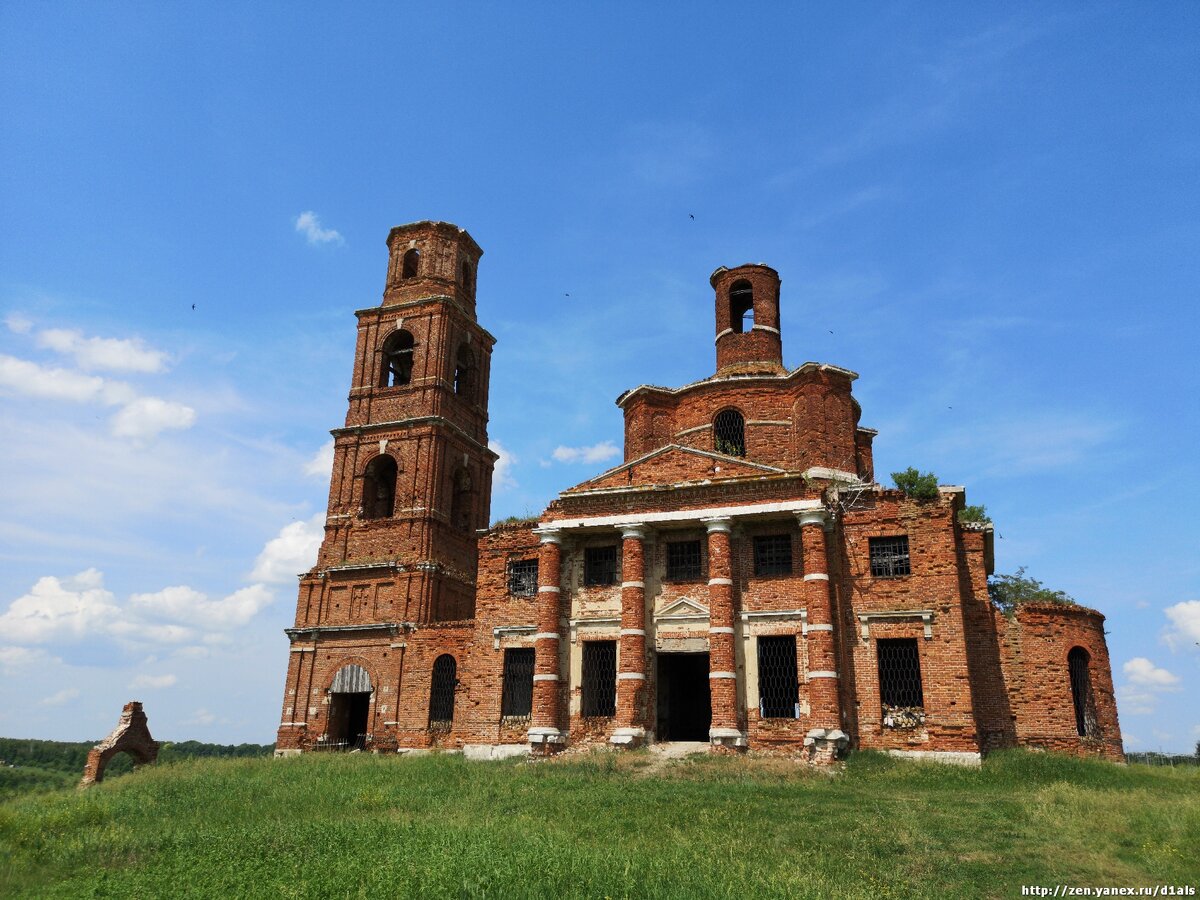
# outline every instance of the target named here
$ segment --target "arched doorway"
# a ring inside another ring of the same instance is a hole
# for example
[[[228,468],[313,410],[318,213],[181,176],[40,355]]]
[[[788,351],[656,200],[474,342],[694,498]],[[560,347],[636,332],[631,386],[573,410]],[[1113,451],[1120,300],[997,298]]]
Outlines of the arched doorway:
[[[325,746],[330,749],[364,749],[369,732],[369,717],[372,688],[369,674],[363,667],[351,664],[343,667],[336,673],[330,688],[329,716],[326,734]]]

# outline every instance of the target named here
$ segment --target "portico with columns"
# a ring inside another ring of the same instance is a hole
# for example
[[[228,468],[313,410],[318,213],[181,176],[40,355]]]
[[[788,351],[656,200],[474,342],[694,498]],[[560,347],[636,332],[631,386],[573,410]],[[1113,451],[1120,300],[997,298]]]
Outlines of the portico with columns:
[[[752,638],[761,631],[794,635],[797,647],[796,694],[810,698],[796,711],[797,724],[822,730],[820,737],[841,727],[823,522],[829,517],[821,499],[809,497],[782,501],[715,505],[683,510],[547,519],[536,529],[540,541],[533,711],[529,733],[530,746],[543,752],[580,740],[631,749],[663,738],[663,724],[685,706],[690,716],[699,700],[679,694],[706,694],[707,721],[703,737],[717,750],[739,750],[748,747],[747,710],[758,707],[758,687],[746,674],[758,675]],[[600,689],[590,673],[585,679],[583,647],[591,641],[613,642],[615,653],[612,716],[585,716],[585,691]],[[797,565],[787,575],[765,580],[754,576],[752,560],[755,534],[794,535]],[[680,582],[670,579],[666,547],[690,540],[702,544],[700,577]],[[707,676],[673,681],[674,688],[657,682],[665,663],[684,656],[705,658]],[[616,552],[611,584],[588,583],[587,561],[589,549]]]

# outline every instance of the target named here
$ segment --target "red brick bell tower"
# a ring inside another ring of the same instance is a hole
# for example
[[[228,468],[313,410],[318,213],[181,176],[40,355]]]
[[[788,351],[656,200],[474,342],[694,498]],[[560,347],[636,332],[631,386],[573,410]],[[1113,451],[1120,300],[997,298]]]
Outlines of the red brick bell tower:
[[[487,446],[487,401],[492,337],[475,319],[475,284],[481,249],[466,231],[448,223],[425,221],[393,228],[387,238],[389,261],[381,304],[357,311],[357,342],[345,425],[332,431],[335,443],[325,536],[315,567],[302,577],[295,626],[287,631],[293,645],[278,747],[295,750],[321,743],[354,743],[427,727],[427,721],[403,722],[402,709],[424,716],[428,693],[419,705],[401,702],[408,637],[430,625],[470,619],[474,615],[478,530],[488,526],[494,454]]]

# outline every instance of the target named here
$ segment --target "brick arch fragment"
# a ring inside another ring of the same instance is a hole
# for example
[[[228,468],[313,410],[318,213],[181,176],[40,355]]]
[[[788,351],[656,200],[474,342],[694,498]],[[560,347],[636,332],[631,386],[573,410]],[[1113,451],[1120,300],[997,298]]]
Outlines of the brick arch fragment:
[[[110,760],[119,753],[127,753],[133,758],[135,767],[156,763],[159,745],[150,734],[142,702],[132,701],[125,704],[118,725],[110,735],[98,744],[89,752],[83,776],[79,786],[83,788],[102,781],[105,768]]]

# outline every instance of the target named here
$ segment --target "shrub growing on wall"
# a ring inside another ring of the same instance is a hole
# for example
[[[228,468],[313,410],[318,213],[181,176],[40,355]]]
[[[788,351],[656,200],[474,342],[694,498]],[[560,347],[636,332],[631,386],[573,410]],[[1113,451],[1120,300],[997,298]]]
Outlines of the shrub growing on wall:
[[[939,495],[937,476],[933,473],[921,473],[916,468],[910,467],[902,472],[893,472],[891,476],[896,487],[901,490],[911,499],[924,500],[936,499]]]
[[[1012,614],[1018,606],[1030,603],[1055,603],[1065,605],[1075,605],[1076,601],[1062,590],[1054,591],[1047,588],[1039,581],[1025,575],[1026,567],[1021,566],[1015,574],[992,576],[988,582],[988,593],[993,604],[1007,614]]]

